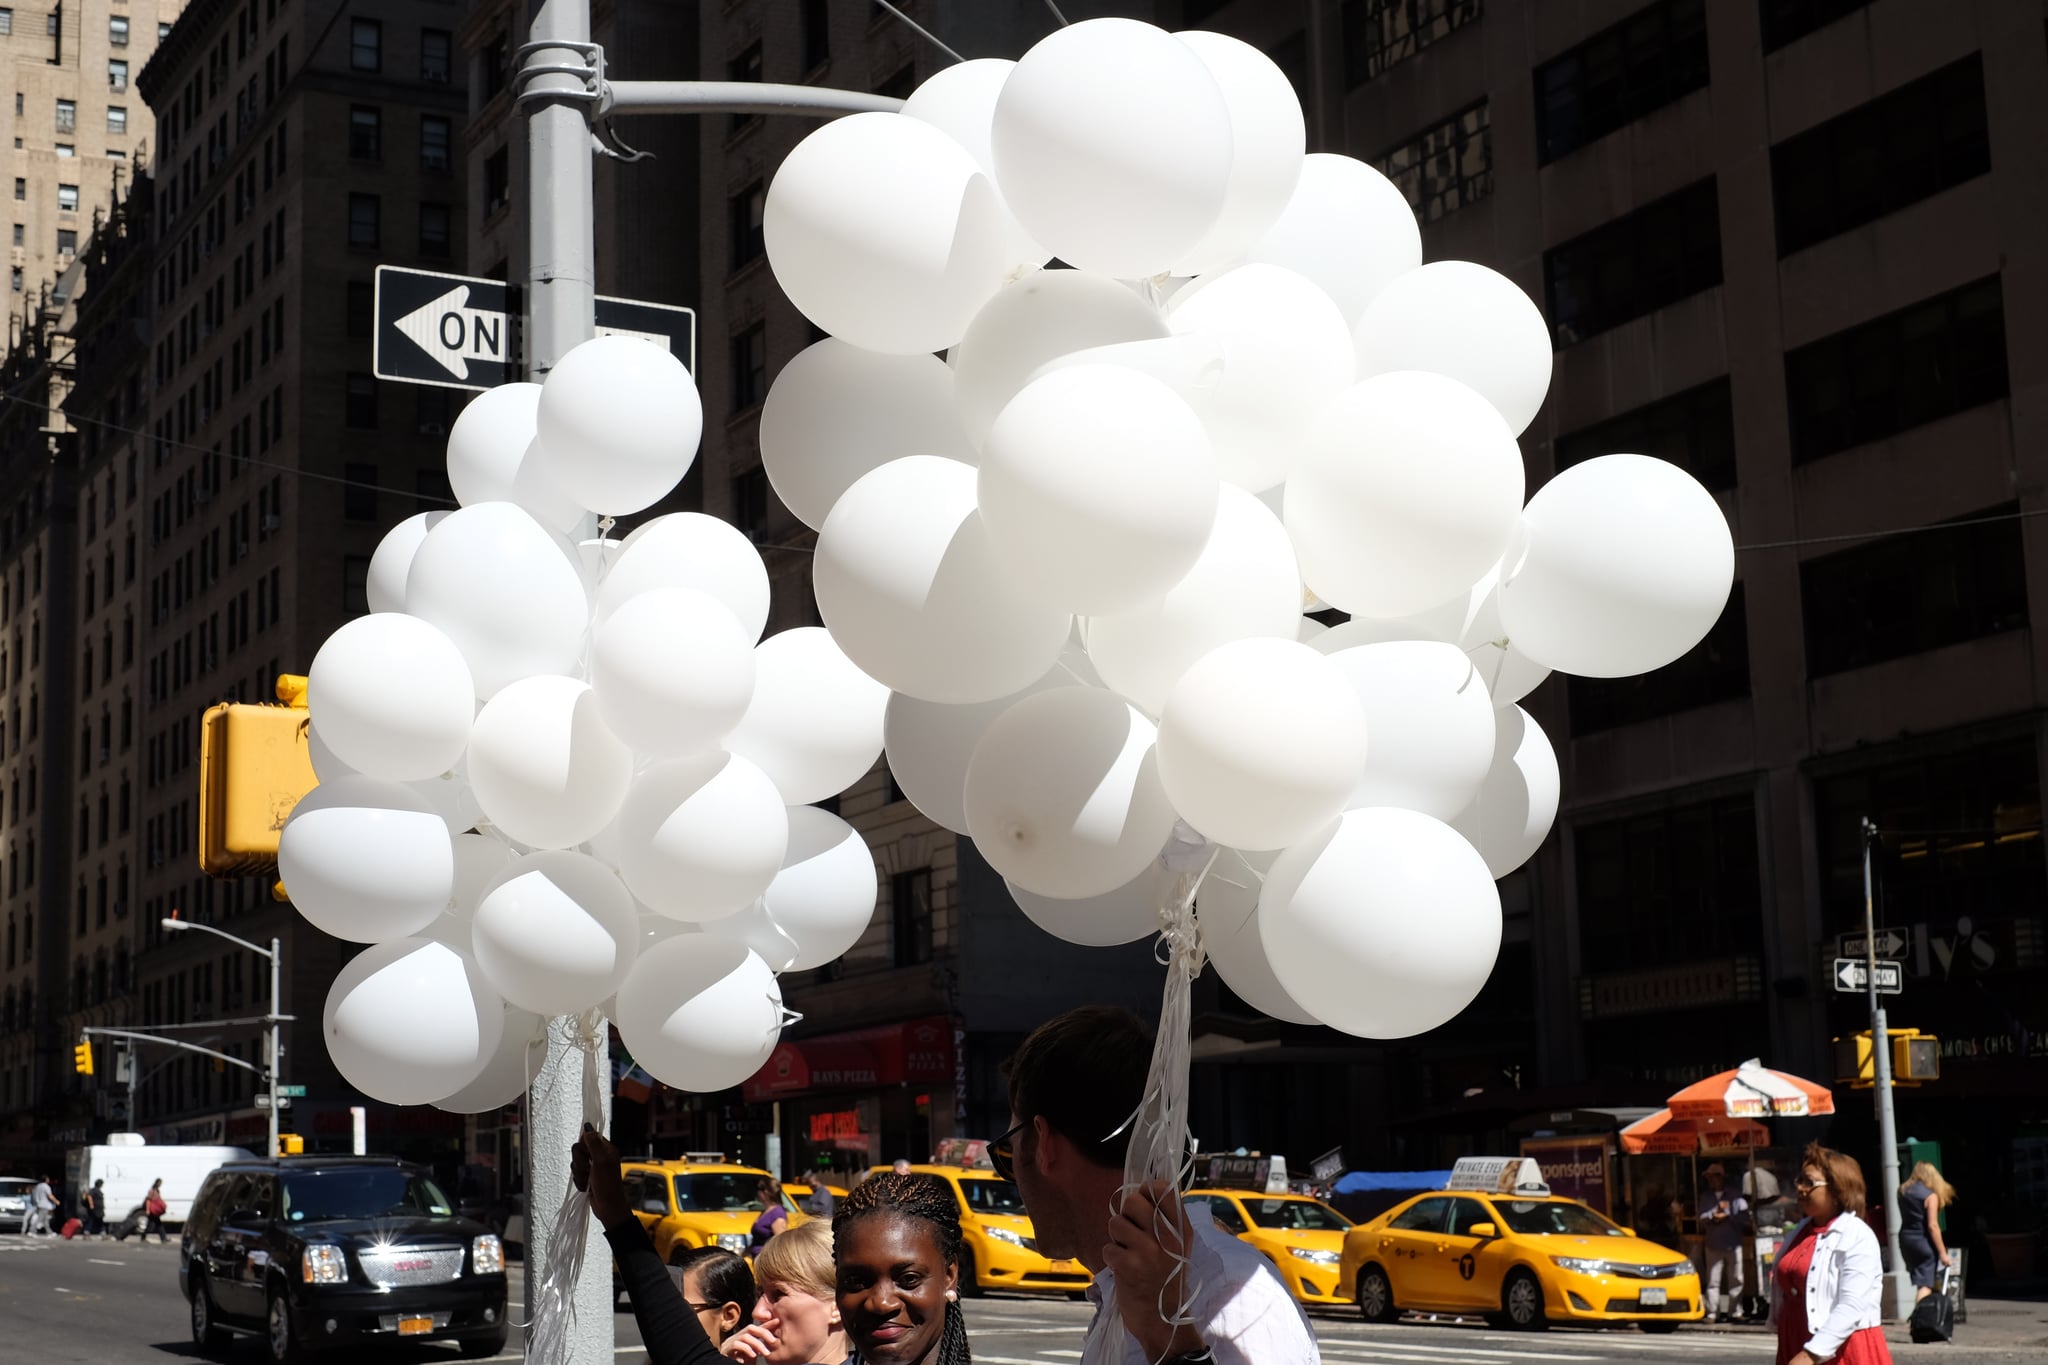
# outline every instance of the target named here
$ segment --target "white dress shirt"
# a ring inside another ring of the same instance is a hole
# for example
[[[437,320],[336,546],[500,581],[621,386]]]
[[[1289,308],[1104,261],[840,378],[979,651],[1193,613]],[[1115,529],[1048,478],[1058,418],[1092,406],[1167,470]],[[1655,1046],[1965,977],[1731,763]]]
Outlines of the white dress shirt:
[[[1196,1290],[1190,1309],[1191,1324],[1211,1351],[1216,1365],[1321,1365],[1316,1340],[1304,1314],[1262,1253],[1216,1226],[1204,1210],[1188,1215],[1195,1236],[1189,1264]],[[1081,1365],[1155,1365],[1138,1341],[1119,1323],[1115,1331],[1089,1331],[1089,1351]],[[1114,1285],[1113,1273],[1107,1268],[1098,1273],[1086,1296],[1096,1305],[1098,1323],[1104,1310],[1104,1292]]]

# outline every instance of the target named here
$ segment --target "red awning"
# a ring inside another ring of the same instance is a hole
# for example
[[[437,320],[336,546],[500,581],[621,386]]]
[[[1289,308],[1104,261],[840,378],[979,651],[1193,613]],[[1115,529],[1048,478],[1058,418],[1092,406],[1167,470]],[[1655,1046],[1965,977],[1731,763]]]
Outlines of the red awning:
[[[952,1081],[954,1065],[951,1022],[946,1017],[935,1017],[779,1044],[761,1070],[745,1083],[742,1094],[748,1102],[772,1101],[804,1093],[868,1089],[895,1084]]]

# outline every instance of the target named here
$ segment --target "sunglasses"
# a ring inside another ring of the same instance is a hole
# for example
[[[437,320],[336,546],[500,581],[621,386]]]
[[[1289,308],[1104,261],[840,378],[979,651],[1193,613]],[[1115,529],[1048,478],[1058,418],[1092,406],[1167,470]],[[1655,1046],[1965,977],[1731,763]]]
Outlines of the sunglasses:
[[[990,1142],[986,1150],[991,1166],[996,1174],[1005,1181],[1015,1182],[1015,1139],[1031,1122],[1027,1119],[1018,1123],[999,1137]]]
[[[1814,1191],[1814,1189],[1826,1186],[1829,1182],[1825,1179],[1815,1180],[1802,1177],[1794,1180],[1794,1188],[1803,1193]]]

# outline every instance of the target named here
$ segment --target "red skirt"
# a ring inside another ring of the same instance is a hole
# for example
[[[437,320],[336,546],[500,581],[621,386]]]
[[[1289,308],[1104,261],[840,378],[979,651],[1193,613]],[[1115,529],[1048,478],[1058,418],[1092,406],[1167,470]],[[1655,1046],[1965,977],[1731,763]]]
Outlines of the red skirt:
[[[1830,1365],[1894,1365],[1882,1328],[1871,1327],[1859,1330],[1850,1335],[1839,1353],[1831,1359]],[[1800,1333],[1796,1338],[1781,1326],[1776,1365],[1788,1365],[1804,1348],[1806,1334]],[[1803,1313],[1799,1320],[1803,1326]]]

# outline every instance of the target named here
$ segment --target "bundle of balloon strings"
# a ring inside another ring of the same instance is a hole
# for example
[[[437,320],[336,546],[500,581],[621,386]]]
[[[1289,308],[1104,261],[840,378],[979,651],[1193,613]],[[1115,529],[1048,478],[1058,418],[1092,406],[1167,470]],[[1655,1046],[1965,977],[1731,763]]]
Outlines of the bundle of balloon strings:
[[[575,1295],[582,1272],[588,1238],[588,1194],[575,1188],[572,1180],[558,1209],[540,1280],[534,1292],[534,1312],[528,1328],[526,1358],[528,1365],[571,1365],[576,1314]],[[607,1044],[606,1024],[601,1011],[594,1010],[551,1022],[550,1028],[563,1027],[569,1031],[568,1043],[582,1054],[583,1124],[601,1129],[604,1122],[598,1067],[599,1050]]]
[[[1184,1243],[1178,1200],[1193,1170],[1193,1150],[1188,1130],[1188,1093],[1192,1015],[1191,988],[1207,961],[1194,911],[1196,892],[1222,850],[1183,823],[1178,823],[1159,861],[1175,876],[1162,898],[1156,954],[1166,968],[1161,1011],[1144,1097],[1124,1127],[1130,1131],[1123,1181],[1109,1215],[1117,1217],[1131,1194],[1150,1184],[1164,1183],[1168,1196],[1155,1210],[1153,1232],[1175,1264],[1159,1294],[1156,1309],[1162,1321],[1177,1326],[1188,1324],[1201,1288],[1192,1266],[1192,1247]],[[1084,1362],[1121,1362],[1124,1325],[1116,1300],[1119,1290],[1112,1280],[1084,1345]]]

